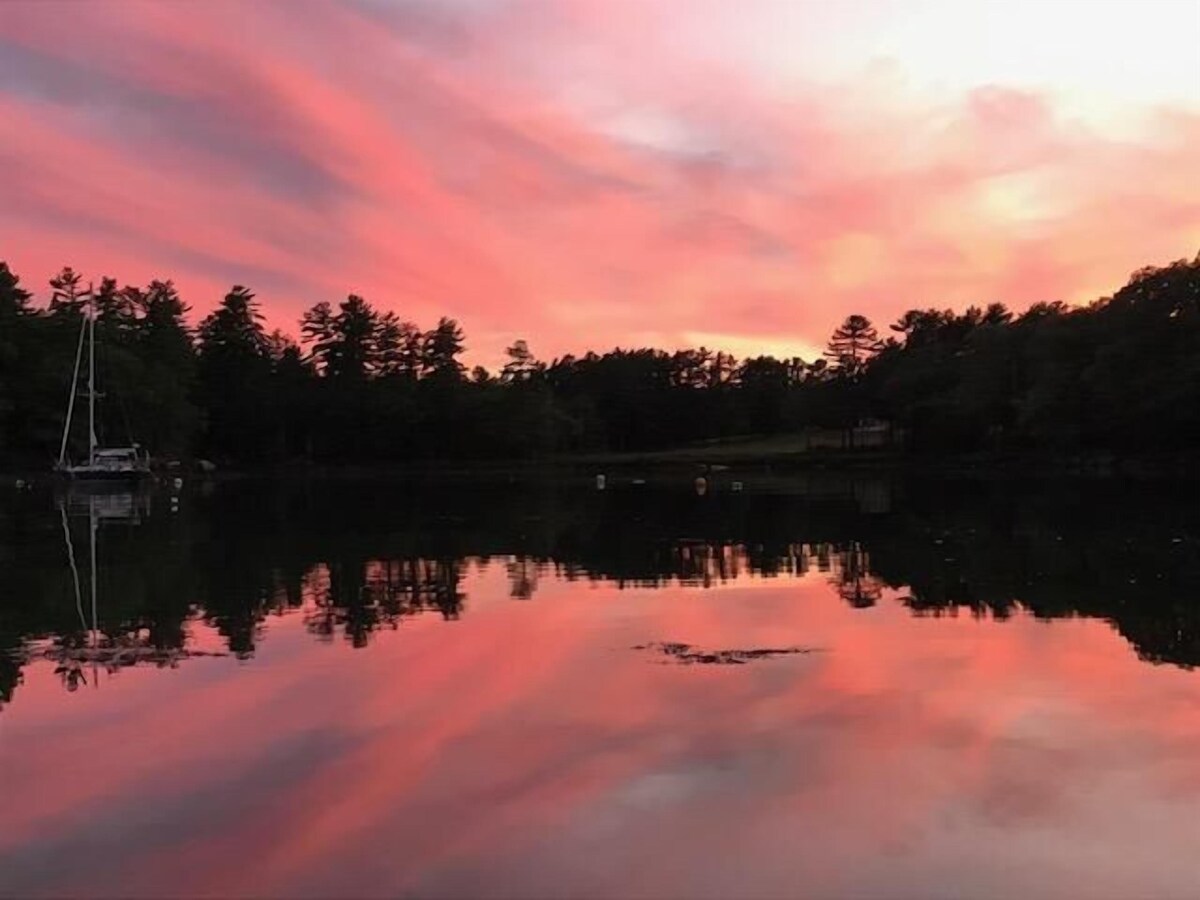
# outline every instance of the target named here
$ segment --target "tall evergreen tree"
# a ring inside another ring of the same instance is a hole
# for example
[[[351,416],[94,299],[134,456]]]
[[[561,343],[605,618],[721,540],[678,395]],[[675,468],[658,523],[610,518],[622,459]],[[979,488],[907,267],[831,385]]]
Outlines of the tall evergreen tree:
[[[199,413],[192,400],[196,361],[190,331],[186,322],[187,308],[171,280],[155,280],[146,289],[133,295],[139,312],[135,327],[136,346],[142,366],[142,375],[136,385],[120,385],[113,388],[131,395],[128,409],[135,436],[155,453],[179,455],[188,453],[199,422]]]
[[[68,266],[64,268],[49,281],[52,291],[49,307],[50,313],[71,318],[81,314],[87,302],[88,290],[82,279],[82,275]]]
[[[0,262],[0,453],[11,452],[16,441],[16,431],[21,425],[25,410],[21,408],[24,391],[21,384],[22,378],[29,378],[32,361],[28,357],[34,350],[34,315],[29,306],[30,294],[20,286],[19,279],[4,262]]]
[[[862,315],[852,314],[833,333],[823,356],[829,359],[840,373],[852,377],[859,375],[871,358],[875,356],[882,348],[882,344],[871,321]]]
[[[201,407],[207,411],[206,443],[208,452],[224,456],[262,457],[275,444],[277,429],[273,424],[277,409],[272,400],[270,345],[262,323],[263,318],[254,294],[243,286],[235,285],[224,297],[219,307],[199,324],[197,348],[197,384]]]
[[[534,356],[524,339],[518,339],[505,350],[508,361],[501,369],[501,380],[506,383],[527,382],[544,367]]]
[[[457,380],[461,378],[464,370],[463,364],[457,359],[464,351],[464,333],[455,319],[442,317],[436,327],[425,335],[423,346],[423,371],[426,377],[434,377],[444,380]]]
[[[340,304],[336,313],[328,302],[320,302],[305,313],[301,329],[304,342],[311,345],[311,358],[323,374],[335,380],[361,382],[376,371],[379,361],[378,347],[380,316],[366,299],[352,293]]]

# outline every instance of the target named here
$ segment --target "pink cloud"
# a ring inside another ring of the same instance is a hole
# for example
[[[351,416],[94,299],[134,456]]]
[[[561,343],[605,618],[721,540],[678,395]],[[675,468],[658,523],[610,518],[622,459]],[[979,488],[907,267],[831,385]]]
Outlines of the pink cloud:
[[[1200,199],[1192,185],[1200,109],[1145,101],[1142,129],[1119,139],[1078,118],[1049,91],[999,84],[926,95],[885,66],[832,84],[768,78],[737,60],[700,55],[688,42],[697,22],[672,3],[620,7],[578,1],[549,9],[521,4],[363,6],[94,4],[9,4],[0,27],[0,54],[11,58],[0,107],[16,139],[0,150],[0,185],[11,199],[0,213],[1,255],[35,287],[62,264],[131,281],[173,275],[198,314],[209,309],[235,280],[255,286],[274,323],[292,330],[303,307],[353,291],[424,324],[445,313],[463,321],[475,359],[491,363],[515,335],[545,356],[650,340],[679,346],[695,333],[722,335],[742,347],[769,329],[774,341],[808,353],[851,310],[887,321],[910,306],[1087,299],[1116,288],[1133,268],[1194,253],[1200,242]],[[754,317],[728,297],[756,297]]]

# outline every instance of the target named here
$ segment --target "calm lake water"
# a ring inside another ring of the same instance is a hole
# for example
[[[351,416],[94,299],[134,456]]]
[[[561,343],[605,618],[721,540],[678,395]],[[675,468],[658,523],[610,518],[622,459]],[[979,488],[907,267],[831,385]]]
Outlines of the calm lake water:
[[[899,482],[875,477],[768,480],[748,475],[742,492],[721,476],[700,496],[686,475],[665,484],[526,483],[433,485],[339,481],[186,483],[180,491],[93,497],[5,490],[0,505],[0,895],[64,897],[1197,897],[1200,893],[1200,651],[1200,498],[1195,484]]]

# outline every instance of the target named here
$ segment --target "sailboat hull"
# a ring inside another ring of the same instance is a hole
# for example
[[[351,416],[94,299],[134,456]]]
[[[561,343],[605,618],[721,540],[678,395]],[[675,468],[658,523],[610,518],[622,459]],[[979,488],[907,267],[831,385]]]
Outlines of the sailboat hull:
[[[73,481],[82,482],[101,482],[133,484],[149,479],[152,474],[148,471],[141,470],[121,471],[80,466],[67,469],[64,474]]]

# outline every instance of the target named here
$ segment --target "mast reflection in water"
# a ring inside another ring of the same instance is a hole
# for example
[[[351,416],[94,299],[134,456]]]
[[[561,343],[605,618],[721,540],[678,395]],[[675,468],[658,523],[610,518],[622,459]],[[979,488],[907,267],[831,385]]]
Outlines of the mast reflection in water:
[[[8,895],[500,896],[973,895],[1187,894],[1198,836],[1190,823],[1200,792],[1200,688],[1191,669],[1200,658],[1200,518],[1188,487],[1089,482],[1060,485],[899,483],[857,478],[746,480],[745,491],[712,477],[703,492],[610,479],[602,492],[592,483],[441,484],[253,481],[188,485],[180,492],[8,496],[0,500],[0,700],[0,767],[11,802],[0,815],[0,893]],[[109,821],[102,839],[85,823]]]

